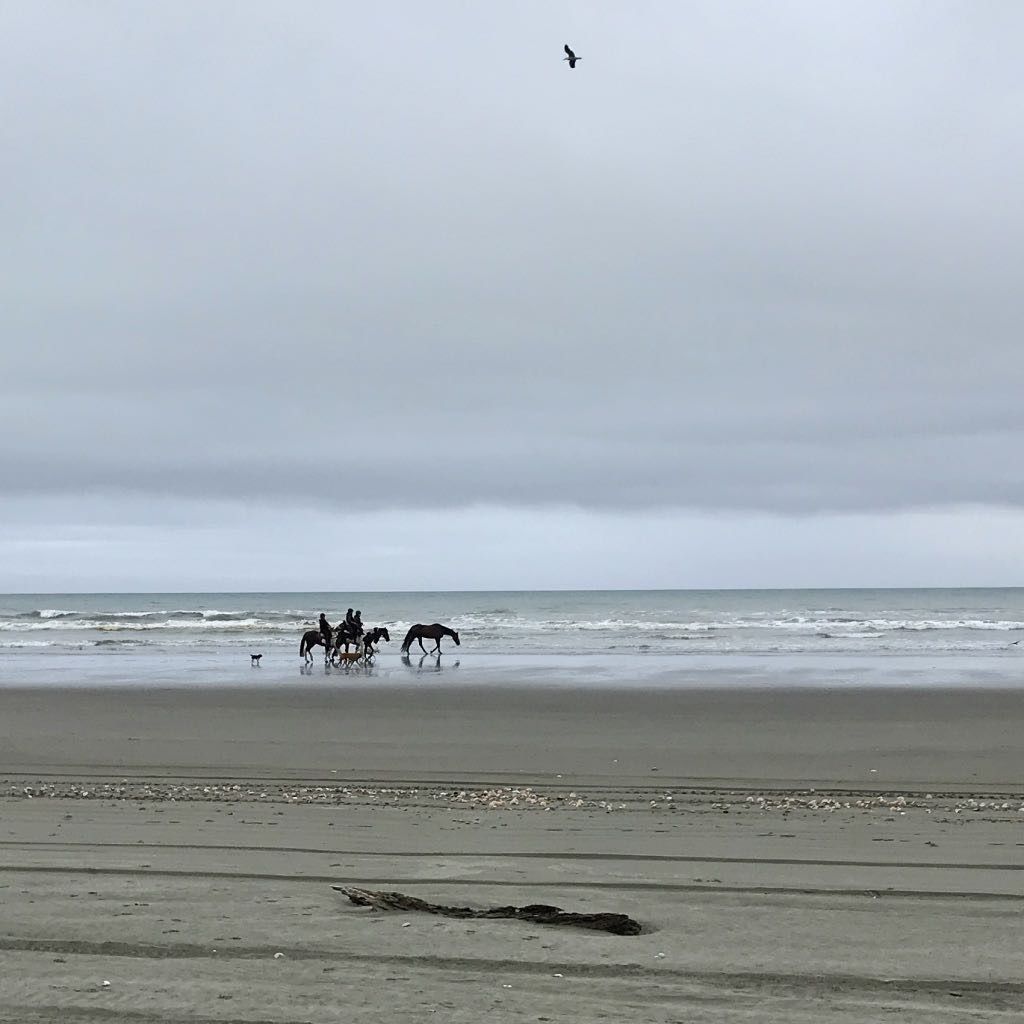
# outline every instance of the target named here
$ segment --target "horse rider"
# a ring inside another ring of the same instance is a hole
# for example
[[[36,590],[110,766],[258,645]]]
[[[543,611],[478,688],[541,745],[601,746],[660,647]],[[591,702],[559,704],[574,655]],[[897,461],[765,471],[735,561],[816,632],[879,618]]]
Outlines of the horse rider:
[[[356,635],[359,636],[363,635],[364,629],[361,617],[361,611],[357,609],[353,617],[353,624],[356,630]]]
[[[345,622],[346,631],[356,640],[363,631],[361,622],[358,612],[354,613],[352,608],[349,608],[346,613]]]
[[[319,628],[322,640],[326,651],[330,651],[333,630],[326,618],[324,613],[321,612],[319,618]]]

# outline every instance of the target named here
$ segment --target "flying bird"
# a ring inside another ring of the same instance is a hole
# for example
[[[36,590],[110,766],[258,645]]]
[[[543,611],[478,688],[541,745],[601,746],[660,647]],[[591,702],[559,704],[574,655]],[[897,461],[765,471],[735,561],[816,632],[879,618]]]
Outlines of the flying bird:
[[[577,60],[582,59],[581,57],[577,57],[574,52],[567,43],[564,46],[564,50],[567,55],[563,60],[568,61],[571,69],[575,68]]]

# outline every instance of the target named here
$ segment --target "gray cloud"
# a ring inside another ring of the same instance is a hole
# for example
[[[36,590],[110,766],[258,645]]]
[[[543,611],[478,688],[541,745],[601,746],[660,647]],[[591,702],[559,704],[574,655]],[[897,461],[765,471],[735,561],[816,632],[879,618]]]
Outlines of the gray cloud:
[[[17,499],[8,503],[6,525],[0,536],[0,590],[40,592],[182,590],[428,590],[641,587],[896,586],[1013,585],[1024,560],[1024,515],[1018,511],[969,507],[930,512],[821,516],[634,511],[620,514],[567,508],[509,509],[480,506],[458,509],[339,512],[313,507],[154,499],[120,494],[107,497]]]
[[[0,10],[0,214],[6,243],[0,247],[0,495],[94,494],[308,503],[353,510],[489,505],[720,509],[794,514],[986,504],[1024,506],[1022,380],[1024,217],[1019,170],[1024,160],[1018,50],[1024,12],[1010,5],[711,5],[519,4],[511,12],[483,5],[179,4],[152,9],[116,2],[98,8],[42,3]],[[567,38],[585,58],[574,73],[558,60]]]

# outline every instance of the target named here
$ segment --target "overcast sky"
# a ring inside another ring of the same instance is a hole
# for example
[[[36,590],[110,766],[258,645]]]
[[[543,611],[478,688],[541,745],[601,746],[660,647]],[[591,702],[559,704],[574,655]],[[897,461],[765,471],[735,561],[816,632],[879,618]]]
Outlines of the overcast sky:
[[[1019,584],[1024,582],[1024,6],[1014,2],[531,3],[41,2],[0,4],[0,590],[326,589]],[[565,41],[583,57],[574,71],[560,59]]]

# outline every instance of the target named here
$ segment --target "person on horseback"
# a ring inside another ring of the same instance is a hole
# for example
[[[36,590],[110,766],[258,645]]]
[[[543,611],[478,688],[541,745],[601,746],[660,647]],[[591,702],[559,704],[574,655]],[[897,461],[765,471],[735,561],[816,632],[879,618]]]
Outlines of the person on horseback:
[[[355,642],[364,632],[360,613],[357,609],[355,612],[350,607],[346,614],[344,626],[346,634],[350,637],[352,642]]]
[[[321,612],[319,618],[319,628],[325,649],[325,651],[330,651],[333,630],[326,618],[324,613]]]

